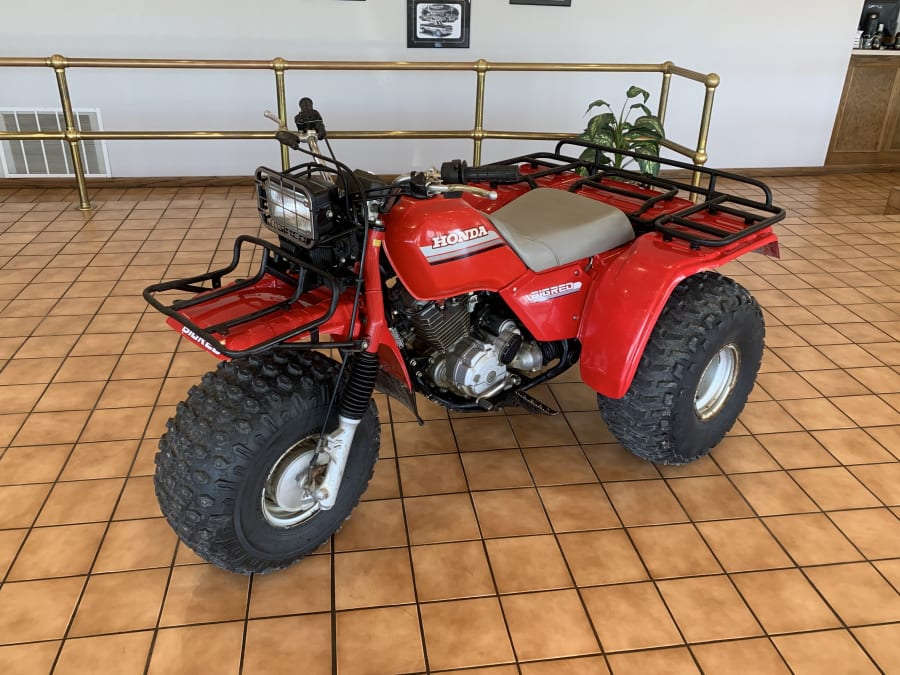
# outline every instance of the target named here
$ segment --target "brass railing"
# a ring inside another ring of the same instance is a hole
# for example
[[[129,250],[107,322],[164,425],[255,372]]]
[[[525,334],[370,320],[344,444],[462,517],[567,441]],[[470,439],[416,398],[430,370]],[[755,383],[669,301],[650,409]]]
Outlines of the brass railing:
[[[286,70],[340,71],[473,71],[476,75],[474,128],[465,130],[328,131],[331,139],[468,139],[473,140],[473,164],[480,164],[484,139],[553,140],[572,138],[572,133],[485,130],[483,125],[486,78],[487,72],[562,72],[661,73],[662,81],[657,112],[661,121],[665,121],[672,75],[703,83],[705,92],[697,144],[694,149],[666,138],[662,145],[688,158],[696,165],[703,166],[707,160],[707,142],[714,96],[720,78],[715,74],[705,74],[679,67],[670,62],[655,64],[614,64],[491,62],[482,59],[474,62],[365,62],[343,61],[289,61],[279,57],[270,61],[248,60],[107,59],[75,58],[54,55],[48,58],[0,58],[0,67],[49,67],[55,72],[66,128],[63,132],[0,132],[0,140],[63,140],[68,144],[82,211],[91,209],[79,143],[84,140],[207,139],[271,139],[275,134],[271,131],[81,131],[76,126],[66,75],[67,68],[197,69],[274,70],[277,109],[282,125],[287,122],[284,76]],[[282,146],[282,162],[284,169],[289,166],[288,149]],[[701,175],[695,171],[693,183],[699,185]]]

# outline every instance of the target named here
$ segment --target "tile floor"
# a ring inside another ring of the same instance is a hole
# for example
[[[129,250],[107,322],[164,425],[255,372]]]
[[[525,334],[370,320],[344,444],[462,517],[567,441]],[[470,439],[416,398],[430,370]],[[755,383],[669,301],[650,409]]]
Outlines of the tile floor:
[[[248,188],[101,190],[92,195],[98,207],[89,220],[74,208],[72,191],[0,190],[0,673],[329,673],[395,673],[460,670],[480,674],[760,672],[837,673],[900,672],[900,216],[880,216],[894,174],[771,179],[791,217],[780,226],[782,261],[752,255],[726,270],[753,291],[767,312],[768,346],[759,382],[739,423],[712,455],[685,468],[656,467],[633,458],[614,442],[600,421],[593,396],[573,373],[540,392],[565,413],[548,419],[513,413],[474,419],[423,406],[430,423],[419,429],[404,409],[379,401],[384,427],[382,457],[365,500],[330,547],[283,573],[253,578],[232,576],[203,563],[178,543],[159,513],[152,490],[153,449],[176,403],[214,360],[180,340],[140,298],[141,288],[162,277],[185,275],[228,258],[232,237],[259,227]]]

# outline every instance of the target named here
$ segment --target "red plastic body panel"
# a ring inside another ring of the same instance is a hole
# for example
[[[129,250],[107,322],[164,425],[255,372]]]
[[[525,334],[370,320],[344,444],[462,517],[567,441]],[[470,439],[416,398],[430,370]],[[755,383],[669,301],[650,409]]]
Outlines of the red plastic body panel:
[[[541,273],[527,272],[501,291],[500,295],[535,338],[542,341],[553,341],[572,338],[577,335],[583,308],[593,279],[582,271],[588,263],[586,259]]]
[[[716,268],[747,253],[775,242],[777,238],[770,228],[748,237],[727,248],[703,248],[693,251],[685,242],[665,241],[657,232],[641,236],[625,249],[599,256],[590,274],[593,279],[578,335],[582,343],[581,374],[585,383],[596,391],[608,397],[617,398],[624,396],[630,385],[651,332],[671,293],[682,280],[699,272]]]
[[[402,199],[384,218],[386,233],[385,247],[388,259],[406,289],[418,300],[439,300],[477,290],[499,291],[526,272],[526,267],[496,231],[490,221],[467,200],[436,197],[429,200]]]

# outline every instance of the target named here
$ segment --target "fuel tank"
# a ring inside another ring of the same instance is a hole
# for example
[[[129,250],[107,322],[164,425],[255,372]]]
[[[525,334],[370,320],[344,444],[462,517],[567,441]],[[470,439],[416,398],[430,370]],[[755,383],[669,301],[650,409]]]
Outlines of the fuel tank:
[[[405,287],[415,298],[422,300],[437,300],[477,290],[498,291],[523,274],[526,267],[493,226],[488,218],[465,199],[437,197],[421,201],[404,196],[383,218],[385,226],[385,248],[388,259]]]

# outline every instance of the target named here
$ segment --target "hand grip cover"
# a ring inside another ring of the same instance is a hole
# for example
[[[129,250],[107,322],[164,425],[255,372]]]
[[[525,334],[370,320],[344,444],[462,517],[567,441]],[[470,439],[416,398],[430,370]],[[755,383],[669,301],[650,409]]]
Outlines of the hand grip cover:
[[[454,160],[442,163],[441,172],[441,178],[444,183],[460,183],[465,184],[475,182],[514,183],[521,180],[518,167],[514,165],[490,165],[478,167],[469,167],[464,160]]]

